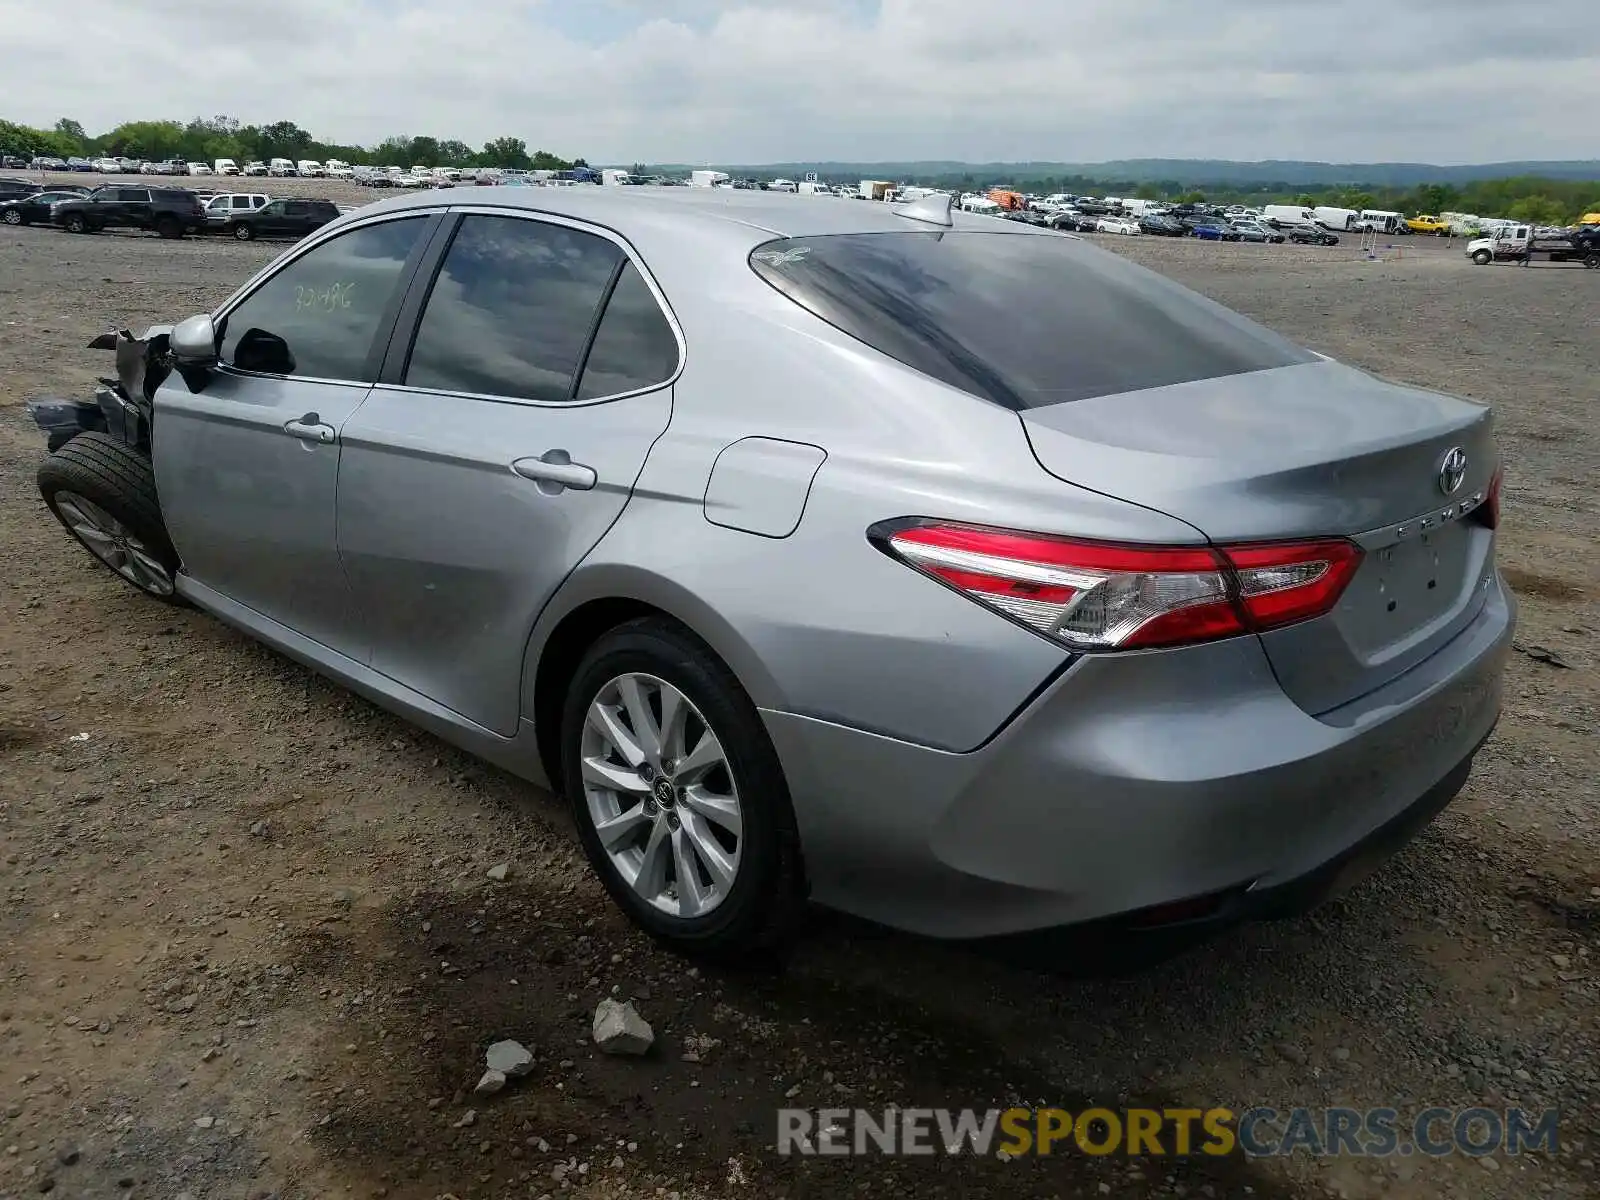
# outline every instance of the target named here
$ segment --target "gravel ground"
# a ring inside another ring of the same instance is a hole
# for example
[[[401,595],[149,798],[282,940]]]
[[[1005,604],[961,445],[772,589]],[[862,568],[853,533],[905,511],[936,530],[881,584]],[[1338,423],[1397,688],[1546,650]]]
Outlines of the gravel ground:
[[[1595,552],[1597,276],[1577,269],[1470,268],[1456,247],[1410,239],[1390,261],[1370,262],[1351,250],[1101,239],[1310,345],[1381,373],[1494,402],[1510,472],[1501,560],[1523,603],[1520,644],[1559,656],[1512,655],[1505,716],[1457,803],[1372,880],[1303,920],[1242,930],[1129,979],[1082,960],[1031,971],[819,915],[783,976],[696,971],[631,932],[592,881],[555,801],[434,741],[200,614],[150,604],[76,550],[38,502],[32,478],[43,449],[20,406],[27,395],[85,387],[110,361],[81,347],[103,328],[168,320],[210,307],[275,253],[272,246],[27,229],[0,233],[0,596],[0,973],[0,1194],[150,1197],[829,1196],[1594,1197],[1600,1151],[1600,866],[1595,783],[1600,571]],[[1371,1160],[1130,1158],[790,1160],[770,1150],[777,1106],[992,1105],[1015,1101],[1064,1104],[1562,1107],[1559,1154]],[[630,995],[657,1031],[657,1053],[642,1060],[598,1055],[587,1034],[595,1004]],[[471,1096],[487,1044],[515,1037],[535,1052],[533,1073],[489,1100]],[[287,181],[294,189],[348,198],[320,181]]]

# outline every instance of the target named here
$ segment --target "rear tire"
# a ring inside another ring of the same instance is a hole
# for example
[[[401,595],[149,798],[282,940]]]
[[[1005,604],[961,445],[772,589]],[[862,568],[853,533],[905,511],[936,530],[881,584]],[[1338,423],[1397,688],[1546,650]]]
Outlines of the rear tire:
[[[92,232],[86,218],[79,214],[70,214],[63,222],[64,228],[70,233],[81,234]]]
[[[38,488],[52,514],[97,561],[143,592],[169,604],[182,604],[173,587],[180,562],[162,521],[150,459],[107,434],[93,431],[78,434],[48,456],[38,470]]]
[[[1584,266],[1589,269],[1595,269],[1600,268],[1600,252],[1589,252],[1583,260]]]
[[[728,667],[686,629],[664,618],[645,618],[623,624],[597,640],[583,658],[568,689],[561,730],[563,785],[587,856],[613,900],[646,932],[676,951],[696,957],[749,960],[781,954],[791,942],[804,908],[805,893],[798,835],[782,768],[754,705]],[[653,771],[649,755],[637,769],[626,764],[636,757],[621,743],[636,737],[635,751],[660,735],[668,690],[689,706],[677,739]],[[679,857],[680,848],[704,845],[708,832],[718,838],[721,854],[733,861],[731,880],[719,886],[706,857]],[[585,774],[587,760],[613,763],[631,785],[611,787]],[[626,704],[608,698],[628,696],[629,680],[642,689],[645,732]],[[736,835],[698,798],[711,793],[738,818]],[[603,842],[596,824],[633,815],[629,833]],[[709,774],[691,773],[684,765],[701,758],[708,740],[720,756]],[[697,915],[682,916],[687,895],[701,893],[715,898]],[[665,859],[657,871],[649,868],[651,848],[659,837]],[[694,878],[686,887],[679,870],[685,861]],[[654,798],[665,783],[668,801]]]
[[[181,239],[184,235],[184,229],[181,223],[169,218],[158,221],[155,225],[155,230],[161,239],[172,240]]]
[[[245,241],[253,240],[254,234],[253,227],[247,224],[236,224],[233,229],[233,235],[236,240]]]

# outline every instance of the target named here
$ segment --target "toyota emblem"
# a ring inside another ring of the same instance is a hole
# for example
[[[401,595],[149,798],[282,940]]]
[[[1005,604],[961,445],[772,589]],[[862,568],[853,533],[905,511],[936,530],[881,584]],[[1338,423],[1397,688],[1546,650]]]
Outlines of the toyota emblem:
[[[1440,491],[1445,495],[1451,495],[1459,489],[1465,479],[1468,463],[1467,454],[1459,447],[1453,447],[1443,455],[1438,471],[1437,482]]]

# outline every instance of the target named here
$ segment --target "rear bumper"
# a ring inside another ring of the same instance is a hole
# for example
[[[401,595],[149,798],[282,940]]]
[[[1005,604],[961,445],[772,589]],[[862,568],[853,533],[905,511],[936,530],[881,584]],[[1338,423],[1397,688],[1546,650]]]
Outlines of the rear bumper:
[[[1202,897],[1223,897],[1236,915],[1262,915],[1289,906],[1368,842],[1389,847],[1384,829],[1414,832],[1406,813],[1434,814],[1458,790],[1471,757],[1498,719],[1504,661],[1514,625],[1514,602],[1497,577],[1476,619],[1451,642],[1382,689],[1314,719],[1280,689],[1256,638],[1239,638],[1178,651],[1079,659],[983,747],[966,754],[950,753],[818,720],[770,711],[763,713],[790,782],[814,896],[820,903],[912,932],[951,938],[987,938],[1089,922]]]

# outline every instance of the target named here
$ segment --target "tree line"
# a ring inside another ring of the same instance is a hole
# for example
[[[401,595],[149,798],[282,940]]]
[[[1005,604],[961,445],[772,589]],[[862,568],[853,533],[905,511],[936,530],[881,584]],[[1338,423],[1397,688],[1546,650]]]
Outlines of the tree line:
[[[223,157],[240,163],[278,159],[326,161],[329,157],[355,165],[412,165],[563,170],[587,164],[581,159],[569,161],[545,150],[529,151],[524,140],[510,136],[493,139],[477,150],[460,141],[423,136],[393,136],[372,147],[324,142],[288,120],[262,125],[246,125],[226,114],[187,121],[151,120],[124,122],[108,132],[90,136],[76,119],[62,118],[48,131],[0,119],[0,154],[21,157],[116,157],[159,162],[177,159],[209,163]]]

